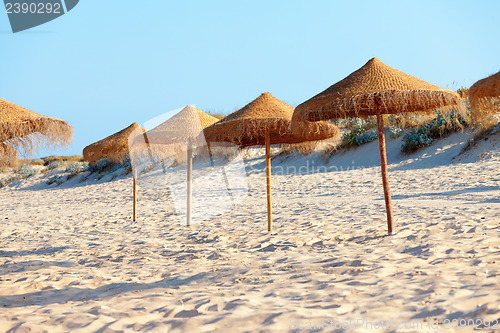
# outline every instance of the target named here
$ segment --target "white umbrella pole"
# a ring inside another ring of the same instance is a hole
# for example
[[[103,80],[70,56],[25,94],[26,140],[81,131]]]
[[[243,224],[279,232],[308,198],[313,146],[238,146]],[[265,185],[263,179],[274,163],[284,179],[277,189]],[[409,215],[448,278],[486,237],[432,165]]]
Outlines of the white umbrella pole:
[[[270,147],[270,136],[269,132],[266,132],[265,137],[265,143],[266,165],[266,170],[267,192],[267,203],[268,227],[268,231],[272,231],[272,204],[271,181],[271,170]]]
[[[191,223],[192,198],[192,154],[193,156],[192,148],[192,144],[190,139],[188,139],[187,146],[187,197],[186,218],[186,224],[188,227]]]
[[[385,201],[387,215],[388,235],[394,235],[393,226],[393,221],[392,206],[388,174],[386,148],[384,129],[383,122],[383,118],[380,112],[381,111],[377,111],[377,118],[378,134],[379,148],[381,164],[381,169]]]
[[[134,223],[136,221],[137,203],[137,186],[135,177],[133,177],[133,219]]]
[[[136,179],[137,175],[136,164],[136,156],[131,156],[132,161],[133,185],[133,219],[134,223],[136,221],[137,213],[137,184]]]

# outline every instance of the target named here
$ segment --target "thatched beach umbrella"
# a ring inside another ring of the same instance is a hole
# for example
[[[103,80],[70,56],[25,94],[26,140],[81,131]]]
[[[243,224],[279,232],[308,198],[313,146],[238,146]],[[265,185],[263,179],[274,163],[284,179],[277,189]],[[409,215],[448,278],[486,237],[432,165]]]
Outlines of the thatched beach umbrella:
[[[128,138],[131,133],[138,128],[144,132],[146,131],[136,123],[133,123],[126,128],[92,144],[87,146],[83,150],[83,156],[85,160],[92,164],[93,164],[104,158],[116,162],[123,162],[128,156],[129,151]]]
[[[203,129],[215,123],[218,119],[206,113],[201,111],[192,105],[188,105],[166,121],[146,132],[144,136],[146,137],[152,151],[165,156],[172,156],[180,147],[182,150],[188,140],[193,144],[204,139],[200,135]]]
[[[17,150],[21,149],[26,153],[30,153],[42,145],[47,145],[51,146],[56,145],[64,146],[70,143],[73,133],[72,127],[64,121],[44,116],[36,113],[10,102],[0,99],[0,163],[8,164],[17,160]]]
[[[329,119],[364,116],[376,116],[378,125],[379,149],[389,234],[393,234],[393,223],[391,199],[387,171],[386,149],[382,114],[392,114],[414,112],[430,112],[438,108],[448,108],[461,105],[462,101],[458,94],[431,84],[386,65],[376,58],[372,58],[362,67],[337,83],[296,107],[294,115],[294,122],[309,121],[316,121]]]
[[[186,225],[190,225],[191,221],[192,180],[192,171],[193,145],[198,146],[203,145],[204,138],[200,135],[205,127],[209,126],[218,121],[218,119],[201,111],[194,106],[188,105],[176,114],[164,122],[152,129],[144,133],[143,137],[139,136],[134,138],[131,150],[133,154],[138,154],[142,153],[153,154],[163,157],[170,157],[176,155],[181,152],[187,147],[187,196]],[[134,185],[137,174],[134,170]],[[136,218],[135,209],[134,210],[134,222]],[[141,151],[141,149],[147,149],[147,152]],[[136,201],[134,196],[134,208]],[[145,142],[146,145],[140,144]]]
[[[204,130],[207,143],[214,142],[231,142],[243,148],[258,145],[264,145],[266,154],[267,205],[268,211],[268,231],[272,230],[272,204],[270,158],[270,144],[291,144],[309,141],[318,141],[340,135],[340,131],[335,125],[325,122],[315,123],[311,122],[301,123],[297,130],[292,132],[290,125],[294,109],[293,107],[277,99],[270,94],[266,92],[239,110],[231,114]]]
[[[479,80],[470,87],[468,92],[469,100],[472,110],[473,118],[477,119],[481,117],[482,115],[500,112],[500,72],[499,72],[484,79]]]
[[[16,151],[11,145],[3,143],[0,143],[0,166],[4,166],[10,165],[16,161],[18,160],[18,155]]]

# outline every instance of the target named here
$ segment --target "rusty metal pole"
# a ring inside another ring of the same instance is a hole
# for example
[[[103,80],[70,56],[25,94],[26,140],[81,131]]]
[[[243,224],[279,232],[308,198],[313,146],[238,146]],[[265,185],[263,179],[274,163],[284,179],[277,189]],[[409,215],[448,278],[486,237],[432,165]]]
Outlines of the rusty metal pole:
[[[376,111],[378,131],[379,150],[380,154],[381,168],[382,177],[387,217],[388,235],[394,235],[393,226],[393,221],[392,206],[390,190],[388,175],[387,164],[386,147],[384,130],[383,119],[380,109],[381,104],[378,95],[376,95],[375,98]]]
[[[268,231],[272,231],[272,204],[271,181],[271,170],[270,147],[270,136],[269,132],[265,132],[265,143],[266,165],[266,170],[267,192],[267,203],[268,227]]]

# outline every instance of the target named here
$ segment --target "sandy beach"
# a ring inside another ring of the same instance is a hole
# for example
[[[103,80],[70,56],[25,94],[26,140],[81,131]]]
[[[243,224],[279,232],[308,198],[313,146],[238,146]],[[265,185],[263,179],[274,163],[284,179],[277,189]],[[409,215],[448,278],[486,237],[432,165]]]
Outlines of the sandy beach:
[[[132,222],[131,175],[81,182],[77,177],[58,186],[46,184],[47,174],[33,176],[1,188],[0,269],[0,331],[5,332],[166,332],[205,332],[344,331],[348,332],[399,331],[466,332],[478,327],[488,332],[500,330],[500,132],[495,133],[465,153],[459,154],[471,134],[464,132],[451,135],[407,157],[400,153],[401,140],[389,139],[387,148],[396,234],[388,237],[380,175],[377,141],[334,156],[327,161],[319,155],[273,159],[273,197],[274,231],[266,232],[265,166],[261,148],[246,159],[248,196],[229,211],[188,227],[180,226],[173,203],[163,185],[147,186],[146,177],[139,183],[138,222]]]

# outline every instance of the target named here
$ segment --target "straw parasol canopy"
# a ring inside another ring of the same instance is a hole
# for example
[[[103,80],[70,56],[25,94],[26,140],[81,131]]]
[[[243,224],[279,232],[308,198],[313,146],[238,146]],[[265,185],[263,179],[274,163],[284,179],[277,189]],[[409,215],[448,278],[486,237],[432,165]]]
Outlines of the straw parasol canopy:
[[[187,153],[187,202],[186,225],[190,225],[191,221],[191,198],[193,145],[204,146],[204,137],[201,135],[204,128],[218,121],[218,119],[201,111],[194,106],[188,105],[176,114],[156,127],[140,135],[132,133],[130,140],[131,144],[130,151],[133,156],[133,161],[136,161],[140,155],[145,155],[152,160],[154,155],[161,157],[159,158],[170,157],[185,152]],[[136,220],[137,185],[136,183],[137,173],[136,169],[137,167],[136,162],[133,162],[134,175],[133,180],[133,220]]]
[[[339,129],[334,125],[327,122],[308,122],[300,123],[294,132],[290,127],[294,108],[286,103],[281,101],[274,97],[270,93],[265,92],[241,109],[227,116],[213,125],[205,129],[204,131],[207,142],[231,142],[243,148],[256,145],[265,145],[265,133],[269,133],[270,139],[270,144],[290,144],[299,143],[307,141],[318,141],[341,135]]]
[[[145,136],[150,144],[164,144],[185,143],[187,139],[194,139],[199,136],[203,129],[213,124],[218,121],[218,119],[201,111],[192,105],[188,105],[179,112],[161,124],[145,133]]]
[[[188,105],[166,121],[141,135],[137,136],[132,140],[131,151],[135,154],[154,154],[160,156],[161,158],[175,155],[184,151],[188,139],[192,143],[200,146],[204,145],[204,139],[201,134],[203,129],[215,123],[218,119],[202,111],[191,105]]]
[[[365,65],[337,83],[303,103],[297,106],[294,115],[298,121],[316,121],[330,119],[376,115],[377,109],[383,114],[395,114],[407,112],[431,112],[435,109],[440,108],[460,107],[463,102],[457,93],[434,85],[386,65],[376,58],[372,58]],[[380,104],[377,108],[376,103]]]
[[[18,155],[15,149],[10,145],[4,143],[0,143],[0,166],[4,166],[11,165],[16,161],[18,160]]]
[[[114,134],[92,144],[83,149],[83,156],[85,160],[92,164],[104,158],[117,162],[123,162],[128,156],[129,149],[128,142],[129,135],[135,130],[138,129],[144,132],[146,131],[135,122],[126,128]]]
[[[68,145],[72,139],[73,131],[72,127],[64,121],[44,116],[36,113],[10,102],[0,99],[0,162],[6,164],[17,161],[17,152],[20,148],[26,153],[30,153],[34,151],[42,145],[55,146],[61,146]]]
[[[392,207],[387,168],[386,148],[382,114],[414,113],[421,112],[430,112],[437,108],[442,109],[456,108],[463,111],[463,102],[458,94],[431,84],[386,65],[376,58],[372,58],[362,67],[329,88],[297,106],[293,115],[294,123],[302,121],[316,121],[329,119],[375,115],[377,119],[382,178],[386,208],[388,229],[389,234],[393,234],[393,228]]]
[[[473,111],[473,114],[477,116],[483,114],[493,113],[500,112],[500,72],[499,72],[484,79],[479,80],[470,87],[468,92],[470,105]]]
[[[266,92],[239,110],[231,114],[204,130],[205,136],[208,143],[213,142],[231,142],[243,148],[256,145],[265,145],[266,163],[267,201],[268,225],[268,231],[272,231],[272,206],[270,144],[291,144],[309,141],[318,141],[341,135],[339,129],[334,125],[327,122],[298,122],[293,132],[290,126],[294,110],[293,107],[273,97],[270,93]]]

